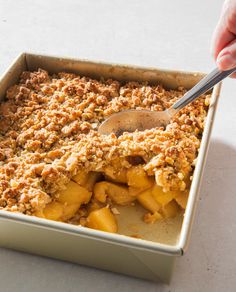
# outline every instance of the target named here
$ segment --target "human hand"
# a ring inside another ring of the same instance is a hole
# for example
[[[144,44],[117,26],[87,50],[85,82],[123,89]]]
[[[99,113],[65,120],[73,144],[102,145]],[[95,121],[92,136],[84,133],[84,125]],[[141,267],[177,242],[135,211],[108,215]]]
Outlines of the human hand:
[[[225,71],[223,70],[228,70],[236,67],[236,0],[228,0],[224,2],[224,3],[219,21],[214,32],[212,42],[212,53],[215,60],[219,69]],[[236,78],[236,73],[232,76]]]

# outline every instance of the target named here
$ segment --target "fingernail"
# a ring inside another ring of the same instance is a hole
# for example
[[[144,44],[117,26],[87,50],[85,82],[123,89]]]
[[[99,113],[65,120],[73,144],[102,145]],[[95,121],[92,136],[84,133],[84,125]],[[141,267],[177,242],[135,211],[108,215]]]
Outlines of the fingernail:
[[[234,67],[235,65],[236,60],[235,60],[231,54],[227,52],[227,53],[224,54],[219,56],[218,57],[216,62],[218,66],[221,70],[228,70]]]

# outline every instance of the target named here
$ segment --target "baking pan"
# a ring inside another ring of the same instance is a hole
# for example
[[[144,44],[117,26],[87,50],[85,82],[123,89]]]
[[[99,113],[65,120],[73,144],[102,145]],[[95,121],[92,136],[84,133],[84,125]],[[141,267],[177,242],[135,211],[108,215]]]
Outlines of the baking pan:
[[[60,222],[56,222],[31,216],[0,210],[0,246],[77,263],[155,281],[170,281],[176,257],[183,255],[187,247],[190,235],[202,174],[204,167],[218,98],[220,91],[220,85],[216,85],[212,92],[211,104],[208,113],[197,162],[194,173],[187,205],[184,216],[178,216],[166,225],[166,221],[152,225],[142,224],[140,220],[136,222],[136,226],[147,235],[145,240],[118,234],[113,234]],[[75,73],[95,78],[112,78],[121,81],[147,81],[152,84],[161,83],[164,87],[173,89],[182,86],[188,89],[195,85],[204,75],[203,73],[175,71],[152,68],[144,68],[126,65],[108,64],[83,60],[65,58],[28,53],[22,53],[6,71],[0,79],[0,101],[4,98],[7,88],[16,83],[22,71],[27,70],[33,71],[39,68],[45,69],[51,74],[63,71]],[[121,224],[122,233],[125,234],[130,227],[128,223],[136,218],[134,212],[140,214],[140,210],[125,208],[121,210],[125,215],[127,224]]]

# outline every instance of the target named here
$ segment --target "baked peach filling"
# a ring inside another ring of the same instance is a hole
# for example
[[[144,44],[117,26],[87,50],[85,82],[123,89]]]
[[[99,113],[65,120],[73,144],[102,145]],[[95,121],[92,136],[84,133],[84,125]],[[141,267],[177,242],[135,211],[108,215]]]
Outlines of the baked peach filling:
[[[8,89],[4,101],[0,103],[0,209],[83,226],[109,232],[119,232],[118,220],[123,206],[142,206],[146,212],[143,219],[147,224],[173,217],[184,212],[188,198],[188,194],[210,101],[210,94],[204,95],[183,109],[174,117],[166,128],[154,128],[149,130],[123,134],[117,138],[114,133],[106,136],[97,132],[98,126],[111,114],[128,109],[161,111],[167,109],[187,91],[183,88],[167,89],[159,84],[154,85],[138,82],[121,82],[112,79],[98,80],[63,72],[51,76],[44,69],[33,72],[23,72],[18,83]]]
[[[166,218],[175,217],[180,211],[185,209],[188,197],[188,191],[171,191],[163,192],[163,189],[157,185],[153,176],[148,176],[141,166],[134,166],[126,171],[120,172],[116,174],[108,175],[103,173],[79,171],[65,187],[65,189],[57,193],[55,201],[51,202],[41,211],[34,214],[36,216],[52,220],[66,222],[75,217],[82,207],[85,214],[79,218],[79,224],[87,227],[113,233],[118,231],[117,221],[115,216],[116,211],[118,211],[115,207],[128,205],[132,203],[137,203],[144,207],[147,211],[143,219],[146,223],[153,223],[158,220]]]

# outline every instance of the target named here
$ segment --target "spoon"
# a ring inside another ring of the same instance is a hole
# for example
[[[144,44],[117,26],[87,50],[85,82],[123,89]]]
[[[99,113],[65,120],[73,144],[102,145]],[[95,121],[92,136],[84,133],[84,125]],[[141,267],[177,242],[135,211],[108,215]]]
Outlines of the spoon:
[[[164,111],[138,110],[126,110],[113,114],[109,117],[99,126],[98,131],[99,133],[107,135],[111,133],[115,133],[118,137],[124,132],[133,132],[136,130],[142,131],[148,129],[159,127],[166,127],[169,123],[171,119],[178,112],[184,107],[212,88],[212,87],[231,74],[236,71],[236,68],[231,69],[226,71],[220,71],[217,67],[215,69],[198,82],[195,86],[191,89],[181,98],[169,108]]]

